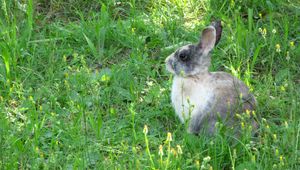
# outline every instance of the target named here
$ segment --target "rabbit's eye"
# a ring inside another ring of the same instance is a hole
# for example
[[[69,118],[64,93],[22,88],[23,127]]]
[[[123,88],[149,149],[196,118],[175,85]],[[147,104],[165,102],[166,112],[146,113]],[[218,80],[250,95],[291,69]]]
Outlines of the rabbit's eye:
[[[186,61],[188,58],[189,57],[185,54],[180,54],[179,57],[181,61]]]

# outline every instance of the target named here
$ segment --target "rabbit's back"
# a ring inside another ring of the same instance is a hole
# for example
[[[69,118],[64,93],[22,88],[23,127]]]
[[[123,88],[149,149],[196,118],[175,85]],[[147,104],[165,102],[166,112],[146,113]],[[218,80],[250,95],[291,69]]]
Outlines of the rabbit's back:
[[[247,109],[249,110],[253,110],[256,104],[256,101],[254,96],[250,93],[249,89],[242,81],[235,77],[227,73],[223,72],[215,72],[210,74],[210,84],[215,87],[214,88],[214,92],[218,97],[219,103],[224,103],[225,101],[227,106],[228,105],[228,101],[230,105],[235,105],[240,102],[244,103],[241,108],[243,110]],[[246,105],[247,103],[251,105],[251,106]]]

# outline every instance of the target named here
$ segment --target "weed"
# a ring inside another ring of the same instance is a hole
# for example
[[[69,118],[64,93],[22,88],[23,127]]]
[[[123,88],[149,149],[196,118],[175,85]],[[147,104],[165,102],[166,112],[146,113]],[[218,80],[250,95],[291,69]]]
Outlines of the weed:
[[[275,0],[265,1],[237,1],[227,0],[223,1],[173,0],[122,1],[116,0],[86,1],[64,0],[46,1],[42,0],[34,1],[1,0],[0,23],[0,169],[233,169],[300,169],[299,140],[300,129],[299,114],[300,83],[299,78],[300,63],[299,28],[299,2],[294,0],[286,1]],[[212,55],[212,66],[209,70],[230,72],[244,81],[251,89],[260,104],[255,112],[237,113],[237,123],[241,132],[240,136],[234,136],[235,129],[228,128],[221,122],[216,122],[216,134],[212,136],[202,135],[197,136],[186,133],[186,125],[181,125],[172,108],[170,98],[170,91],[172,76],[165,71],[164,59],[178,46],[191,42],[197,43],[200,30],[213,19],[219,19],[223,21],[224,32],[220,43]],[[250,122],[250,116],[256,119],[259,126],[256,130]]]

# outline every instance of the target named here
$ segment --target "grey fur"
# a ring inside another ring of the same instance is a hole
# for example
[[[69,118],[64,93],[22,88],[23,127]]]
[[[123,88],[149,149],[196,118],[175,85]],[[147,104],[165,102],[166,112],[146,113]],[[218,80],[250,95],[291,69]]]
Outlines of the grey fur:
[[[213,22],[210,26],[204,29],[202,33],[202,37],[199,43],[195,45],[192,44],[182,47],[177,50],[166,59],[166,63],[167,69],[177,77],[187,82],[192,80],[197,85],[182,84],[183,88],[181,89],[183,94],[187,94],[195,92],[200,89],[192,89],[198,87],[208,87],[212,94],[208,94],[209,98],[204,107],[199,109],[200,111],[194,113],[191,117],[188,131],[191,133],[197,134],[207,125],[207,129],[209,133],[213,133],[215,130],[215,123],[217,122],[218,116],[228,124],[235,124],[234,114],[242,112],[246,110],[254,110],[256,105],[256,99],[249,91],[248,87],[240,80],[225,72],[209,72],[208,69],[210,65],[210,53],[212,49],[219,41],[221,37],[222,29],[221,22]],[[172,102],[175,109],[176,101],[172,97]],[[177,94],[179,94],[173,90],[179,90],[176,88],[171,91]],[[201,102],[193,101],[197,104]]]

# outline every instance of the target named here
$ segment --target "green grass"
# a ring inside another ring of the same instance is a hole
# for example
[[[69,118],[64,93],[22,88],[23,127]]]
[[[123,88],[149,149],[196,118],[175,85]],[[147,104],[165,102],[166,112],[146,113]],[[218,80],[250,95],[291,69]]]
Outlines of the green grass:
[[[77,1],[73,0],[33,1],[1,0],[0,23],[0,169],[232,169],[300,169],[300,123],[299,119],[300,109],[300,29],[300,4],[297,0],[283,1],[278,0],[264,1],[222,1],[175,0],[115,1],[103,0]],[[172,76],[165,70],[164,59],[182,43],[197,42],[201,30],[214,19],[222,19],[225,28],[220,43],[213,52],[211,71],[219,70],[229,72],[243,80],[252,90],[259,104],[255,114],[260,126],[257,137],[252,137],[247,114],[239,113],[243,134],[238,138],[219,122],[217,126],[218,132],[213,136],[187,134],[184,126],[175,115],[170,99],[170,91]],[[169,131],[173,140],[166,139]]]

